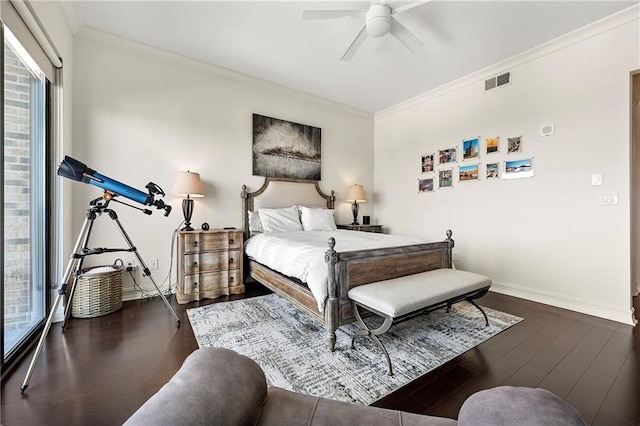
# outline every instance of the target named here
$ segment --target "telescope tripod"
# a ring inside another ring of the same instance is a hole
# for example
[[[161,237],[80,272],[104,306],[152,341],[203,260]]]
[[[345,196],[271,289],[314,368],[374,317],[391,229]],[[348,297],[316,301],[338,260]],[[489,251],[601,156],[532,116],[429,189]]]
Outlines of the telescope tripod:
[[[146,276],[150,279],[161,298],[180,327],[180,319],[152,277],[150,271],[119,220],[115,211],[108,208],[110,199],[99,198],[90,202],[90,207],[87,211],[84,223],[77,240],[72,254],[65,270],[64,275],[58,289],[56,297],[47,319],[21,389],[21,394],[27,389],[36,364],[39,358],[59,304],[67,294],[67,288],[70,279],[73,275],[71,289],[64,308],[64,319],[62,325],[63,332],[71,311],[72,301],[78,279],[82,272],[82,265],[86,256],[114,252],[133,252]],[[116,224],[129,248],[89,248],[88,245],[95,219],[105,212]]]

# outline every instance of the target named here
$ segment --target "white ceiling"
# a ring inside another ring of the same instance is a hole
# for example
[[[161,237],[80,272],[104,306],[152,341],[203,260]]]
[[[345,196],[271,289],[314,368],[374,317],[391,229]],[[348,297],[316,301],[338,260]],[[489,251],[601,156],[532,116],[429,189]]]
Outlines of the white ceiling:
[[[538,45],[635,4],[638,1],[431,1],[396,16],[399,21],[425,44],[413,54],[390,35],[367,39],[351,62],[341,62],[340,58],[364,23],[364,17],[327,20],[302,20],[302,10],[331,9],[366,9],[371,2],[365,1],[79,1],[71,3],[81,24],[204,62],[229,69],[370,112],[377,112]],[[411,2],[397,1],[389,4],[396,6]]]

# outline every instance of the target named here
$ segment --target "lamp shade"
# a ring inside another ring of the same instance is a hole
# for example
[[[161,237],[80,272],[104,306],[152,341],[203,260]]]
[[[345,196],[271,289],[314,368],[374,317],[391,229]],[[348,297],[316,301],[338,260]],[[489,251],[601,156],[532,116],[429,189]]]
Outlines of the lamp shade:
[[[363,186],[358,184],[355,184],[348,187],[346,194],[346,201],[353,203],[361,203],[366,202],[366,197],[365,192]]]
[[[176,177],[172,189],[172,194],[176,196],[189,198],[200,197],[204,197],[204,193],[202,184],[199,173],[187,171],[185,172],[179,172]]]

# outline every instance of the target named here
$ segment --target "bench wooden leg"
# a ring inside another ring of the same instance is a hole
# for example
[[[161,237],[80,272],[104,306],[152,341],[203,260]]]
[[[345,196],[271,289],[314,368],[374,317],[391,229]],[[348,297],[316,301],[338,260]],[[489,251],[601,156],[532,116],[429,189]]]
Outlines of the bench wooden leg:
[[[393,376],[392,364],[388,352],[382,342],[376,336],[386,333],[393,323],[393,318],[383,316],[384,320],[383,324],[379,327],[373,330],[369,329],[362,319],[361,315],[360,315],[357,303],[352,302],[353,309],[356,320],[363,329],[362,333],[358,333],[352,337],[350,348],[353,349],[355,340],[358,336],[367,336],[373,339],[382,350],[386,358],[388,365],[387,375]]]

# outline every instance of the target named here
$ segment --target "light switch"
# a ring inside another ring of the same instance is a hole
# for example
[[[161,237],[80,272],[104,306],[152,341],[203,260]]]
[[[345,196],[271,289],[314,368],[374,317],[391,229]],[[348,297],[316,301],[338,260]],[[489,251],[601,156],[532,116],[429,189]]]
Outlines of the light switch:
[[[618,205],[619,203],[619,197],[617,192],[604,192],[599,194],[599,204],[602,205]]]
[[[603,184],[603,174],[601,173],[595,173],[593,174],[592,175],[592,186],[602,186]]]

